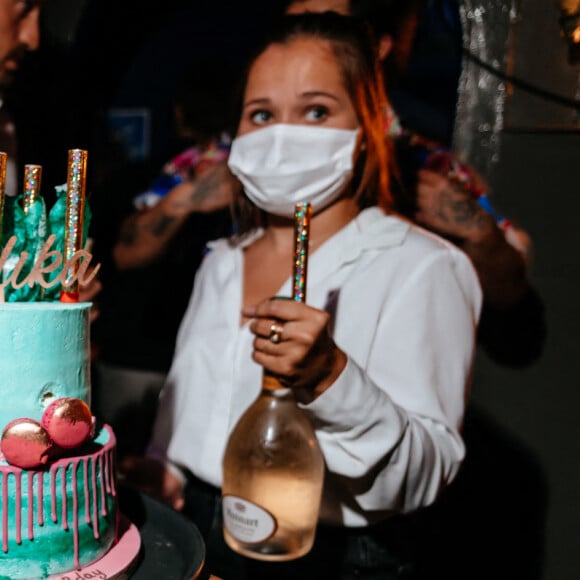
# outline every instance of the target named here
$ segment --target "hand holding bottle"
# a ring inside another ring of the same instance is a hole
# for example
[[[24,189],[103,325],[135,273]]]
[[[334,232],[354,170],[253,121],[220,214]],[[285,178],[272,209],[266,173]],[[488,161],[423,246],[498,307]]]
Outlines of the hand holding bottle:
[[[294,391],[296,398],[303,403],[310,402],[320,395],[333,383],[343,370],[346,363],[346,355],[337,347],[332,338],[328,327],[329,317],[328,313],[299,302],[274,298],[263,301],[254,306],[244,308],[241,313],[246,317],[253,318],[249,328],[255,334],[253,360],[275,375]]]
[[[309,203],[296,205],[295,218],[295,248],[292,273],[293,293],[291,300],[271,299],[243,309],[243,315],[254,319],[249,326],[255,334],[253,359],[264,367],[261,393],[242,415],[232,431],[225,450],[223,462],[222,502],[225,540],[232,549],[252,558],[277,561],[299,558],[309,552],[314,542],[323,487],[324,459],[309,418],[296,404],[296,398],[305,402],[312,401],[319,389],[316,380],[322,379],[323,391],[332,383],[328,379],[339,366],[334,355],[338,352],[328,333],[328,314],[305,305],[309,230],[311,207]]]

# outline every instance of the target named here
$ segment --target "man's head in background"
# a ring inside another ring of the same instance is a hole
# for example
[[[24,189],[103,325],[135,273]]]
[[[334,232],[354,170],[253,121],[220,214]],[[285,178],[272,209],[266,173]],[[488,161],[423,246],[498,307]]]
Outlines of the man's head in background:
[[[22,60],[28,52],[36,50],[39,46],[40,38],[39,22],[42,0],[0,0],[0,91],[11,84]]]
[[[384,69],[387,86],[395,85],[407,67],[420,15],[428,0],[283,0],[285,12],[290,13],[333,11],[357,17],[367,22],[374,34],[379,46],[379,55],[384,64]]]

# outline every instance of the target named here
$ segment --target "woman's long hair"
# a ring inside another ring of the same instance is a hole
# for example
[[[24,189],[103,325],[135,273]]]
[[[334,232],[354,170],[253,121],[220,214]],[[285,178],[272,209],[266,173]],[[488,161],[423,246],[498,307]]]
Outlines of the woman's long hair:
[[[393,204],[389,186],[389,178],[393,156],[385,134],[385,118],[384,113],[387,102],[377,49],[372,33],[364,22],[354,17],[341,15],[332,12],[284,15],[269,32],[250,60],[240,87],[239,110],[241,115],[243,96],[249,74],[256,59],[272,44],[288,44],[299,38],[315,39],[330,45],[342,75],[343,81],[355,109],[362,132],[362,137],[353,173],[352,194],[361,208],[377,205],[388,211],[392,211]],[[234,214],[239,226],[238,234],[243,234],[259,225],[263,225],[263,214],[244,196],[240,196],[235,205]]]

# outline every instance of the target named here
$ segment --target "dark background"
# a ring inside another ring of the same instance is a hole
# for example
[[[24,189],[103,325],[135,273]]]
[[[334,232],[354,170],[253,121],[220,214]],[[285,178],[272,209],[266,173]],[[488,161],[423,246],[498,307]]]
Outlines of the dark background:
[[[47,183],[59,183],[66,180],[66,153],[69,147],[91,148],[92,157],[110,156],[110,142],[116,135],[107,129],[108,115],[114,110],[147,110],[149,114],[150,132],[145,159],[148,163],[164,163],[174,137],[173,103],[180,74],[211,64],[217,69],[226,66],[241,71],[255,41],[279,10],[277,0],[224,1],[208,3],[183,0],[168,0],[152,5],[132,0],[50,0],[43,14],[44,33],[41,49],[29,56],[12,92],[12,106],[22,121],[19,128],[23,145],[23,162],[43,164]],[[421,24],[408,74],[392,97],[400,113],[426,135],[448,143],[451,137],[457,80],[460,68],[460,28],[455,8],[444,14],[435,9]],[[451,0],[443,0],[443,4],[455,5]],[[92,164],[93,171],[103,171]]]
[[[193,3],[181,0],[147,3],[134,0],[51,0],[45,14],[44,48],[29,58],[10,97],[19,122],[22,147],[19,163],[43,164],[43,194],[50,200],[52,186],[66,182],[67,149],[79,147],[89,149],[89,198],[98,210],[101,239],[116,236],[115,225],[130,208],[129,198],[157,171],[173,139],[172,104],[178,73],[197,62],[229,63],[241,67],[254,39],[276,9],[273,1]],[[546,471],[550,493],[545,580],[577,580],[580,576],[580,471],[577,462],[580,457],[580,322],[578,300],[580,293],[580,229],[576,221],[580,213],[580,136],[576,127],[533,129],[534,121],[551,105],[538,99],[526,121],[528,129],[505,128],[501,136],[501,155],[492,179],[497,204],[503,213],[512,216],[530,232],[535,243],[534,281],[546,300],[549,338],[542,360],[526,370],[507,370],[496,366],[480,354],[473,398],[493,414],[501,425],[531,447]],[[405,113],[422,130],[444,141],[451,137],[459,61],[459,30],[448,30],[436,19],[423,23],[408,77],[400,91],[410,105]],[[150,147],[144,159],[138,160],[135,181],[127,180],[126,196],[120,187],[105,187],[126,164],[123,147],[106,128],[110,109],[147,109],[150,115]],[[530,55],[542,49],[542,35],[534,34],[519,50]],[[508,514],[497,513],[498,527]],[[513,100],[512,117],[517,113],[518,102]]]

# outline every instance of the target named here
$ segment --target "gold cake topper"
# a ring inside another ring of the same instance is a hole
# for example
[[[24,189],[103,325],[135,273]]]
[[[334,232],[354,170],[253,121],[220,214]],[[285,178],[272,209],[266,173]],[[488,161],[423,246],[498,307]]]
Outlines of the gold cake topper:
[[[24,251],[19,255],[19,259],[7,278],[0,281],[0,302],[4,302],[5,288],[9,286],[16,289],[37,284],[46,289],[60,283],[65,290],[77,285],[86,286],[95,278],[100,268],[100,264],[96,265],[88,274],[89,267],[92,260],[92,254],[85,250],[78,250],[67,259],[63,260],[63,254],[56,250],[51,250],[56,238],[52,233],[47,239],[37,257],[31,270],[20,280],[17,280],[28,257],[28,252]],[[4,247],[0,259],[0,273],[10,256],[12,251],[18,240],[16,236],[11,236]],[[61,272],[52,280],[46,280],[44,276],[56,271],[62,265]],[[72,271],[74,275],[68,275]]]
[[[68,156],[66,195],[66,211],[64,227],[64,247],[62,252],[53,248],[56,238],[55,234],[48,235],[40,251],[34,251],[32,268],[29,267],[29,251],[25,250],[13,252],[19,241],[16,235],[9,237],[0,255],[0,302],[5,302],[5,289],[10,287],[16,291],[28,285],[32,289],[36,283],[46,290],[58,284],[62,287],[60,299],[63,302],[78,302],[78,288],[89,284],[96,276],[100,268],[98,264],[89,271],[93,255],[82,247],[84,226],[87,151],[80,149],[70,149]],[[42,168],[38,165],[26,165],[25,169],[23,205],[24,214],[28,214],[32,206],[39,197]],[[6,154],[0,151],[0,240],[2,235],[5,194],[4,190],[6,175]],[[40,234],[39,246],[45,234]],[[58,274],[54,275],[60,267]]]

